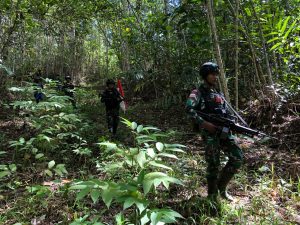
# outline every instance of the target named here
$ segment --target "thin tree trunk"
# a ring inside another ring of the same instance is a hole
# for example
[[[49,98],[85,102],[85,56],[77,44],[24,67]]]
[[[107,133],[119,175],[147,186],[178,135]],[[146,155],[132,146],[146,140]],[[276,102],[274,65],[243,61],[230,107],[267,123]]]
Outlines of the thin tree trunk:
[[[269,61],[269,56],[267,51],[266,42],[263,33],[261,25],[255,9],[253,1],[249,1],[251,2],[251,7],[254,14],[254,16],[257,22],[260,38],[262,42],[263,52],[265,60],[267,70],[268,80],[269,84],[273,84],[271,68]]]
[[[220,46],[218,38],[217,30],[214,17],[212,5],[213,4],[213,0],[209,0],[207,3],[207,6],[208,12],[211,28],[212,33],[213,37],[213,41],[215,48],[216,55],[217,57],[217,61],[220,68],[220,77],[221,83],[223,87],[224,94],[227,101],[230,102],[230,100],[225,73],[223,64],[222,59]]]
[[[239,17],[238,19],[239,13],[239,0],[236,0],[235,23],[235,107],[237,111],[239,106],[238,104],[239,96],[239,90],[238,86],[239,80],[239,43]]]
[[[242,28],[241,30],[246,38],[250,48],[252,61],[253,63],[255,74],[255,75],[258,79],[258,82],[260,86],[259,88],[261,88],[261,82],[263,86],[264,85],[266,84],[266,80],[264,76],[259,63],[256,62],[257,57],[254,45],[251,38],[247,27],[242,20],[239,19],[239,22]],[[229,8],[233,16],[234,14],[235,16],[235,11],[230,1],[231,0],[227,0],[227,1],[229,4]],[[241,12],[242,14],[244,18],[246,18],[242,10]],[[261,70],[261,73],[258,72],[260,72]]]

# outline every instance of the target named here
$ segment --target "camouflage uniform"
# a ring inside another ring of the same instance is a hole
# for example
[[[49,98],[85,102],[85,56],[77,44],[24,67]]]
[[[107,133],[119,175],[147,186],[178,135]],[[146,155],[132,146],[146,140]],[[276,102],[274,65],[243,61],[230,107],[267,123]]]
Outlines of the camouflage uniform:
[[[43,101],[44,95],[42,92],[43,87],[44,89],[43,81],[41,75],[41,70],[38,70],[36,74],[35,74],[33,78],[34,86],[34,97],[36,101],[36,103],[39,103],[42,99]]]
[[[230,132],[227,137],[221,139],[218,132],[215,134],[209,134],[207,131],[203,130],[202,135],[205,142],[205,157],[207,164],[207,175],[206,175],[208,183],[208,195],[216,195],[220,189],[221,194],[227,195],[226,188],[227,185],[233,176],[238,170],[241,167],[243,159],[243,155],[242,151],[236,143],[235,138]],[[186,106],[187,112],[194,122],[194,124],[200,125],[205,121],[197,114],[197,110],[207,114],[216,114],[225,117],[230,117],[230,114],[223,99],[223,95],[219,93],[214,89],[203,83],[200,88],[192,91],[187,101]],[[228,156],[229,160],[221,172],[219,171],[220,163],[220,149]]]
[[[71,98],[70,101],[72,104],[75,109],[76,107],[76,103],[74,93],[75,87],[73,83],[70,81],[72,80],[66,79],[66,82],[63,84],[62,89],[65,95],[70,97]]]
[[[106,115],[108,127],[109,131],[113,133],[114,134],[116,134],[119,121],[119,115],[120,103],[122,100],[122,98],[119,92],[116,88],[111,89],[107,88],[101,95],[101,102],[104,103],[105,103],[106,109]]]

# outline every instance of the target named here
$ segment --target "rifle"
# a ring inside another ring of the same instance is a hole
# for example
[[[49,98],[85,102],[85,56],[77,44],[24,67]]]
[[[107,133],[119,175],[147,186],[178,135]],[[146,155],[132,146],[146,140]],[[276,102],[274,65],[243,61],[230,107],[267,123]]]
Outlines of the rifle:
[[[237,133],[246,135],[250,137],[259,136],[266,136],[272,138],[273,138],[266,134],[257,130],[244,126],[240,125],[234,121],[234,120],[219,116],[219,115],[212,114],[208,114],[198,111],[196,111],[198,115],[202,117],[204,120],[214,124],[215,125],[221,127],[220,130],[221,135],[220,136],[221,139],[227,137],[227,134],[231,131]]]

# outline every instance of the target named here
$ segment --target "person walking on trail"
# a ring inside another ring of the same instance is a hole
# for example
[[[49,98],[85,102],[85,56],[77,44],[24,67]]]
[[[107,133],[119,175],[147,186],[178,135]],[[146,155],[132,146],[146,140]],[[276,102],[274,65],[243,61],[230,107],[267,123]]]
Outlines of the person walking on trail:
[[[113,134],[114,137],[116,134],[119,121],[119,114],[120,104],[123,100],[123,98],[115,86],[115,81],[109,78],[106,82],[106,87],[105,91],[101,94],[101,102],[105,104],[106,110],[106,115],[109,132]]]
[[[66,77],[65,75],[65,82],[63,84],[62,89],[65,95],[71,98],[70,99],[70,100],[74,108],[76,108],[76,103],[74,94],[75,88],[75,87],[71,80],[71,76],[67,75]]]
[[[206,174],[208,189],[208,199],[214,201],[218,200],[219,193],[221,197],[230,201],[234,200],[232,196],[227,191],[227,187],[230,181],[238,171],[242,164],[243,160],[243,152],[237,144],[234,136],[230,132],[224,137],[220,135],[221,128],[216,126],[210,122],[206,121],[197,114],[198,111],[208,114],[218,115],[222,117],[230,117],[231,114],[226,105],[223,94],[217,91],[216,89],[219,72],[219,68],[217,64],[210,62],[205,62],[200,69],[200,75],[203,79],[204,83],[199,88],[192,91],[189,96],[186,103],[186,109],[189,116],[201,129],[202,136],[205,143],[205,158],[207,165],[207,176]],[[229,159],[224,168],[220,172],[220,153],[221,149],[227,155]]]
[[[42,90],[44,87],[43,82],[41,69],[38,69],[36,73],[35,73],[33,77],[34,87],[34,97],[36,101],[36,103],[39,103],[42,99],[43,101],[44,94],[43,96]]]

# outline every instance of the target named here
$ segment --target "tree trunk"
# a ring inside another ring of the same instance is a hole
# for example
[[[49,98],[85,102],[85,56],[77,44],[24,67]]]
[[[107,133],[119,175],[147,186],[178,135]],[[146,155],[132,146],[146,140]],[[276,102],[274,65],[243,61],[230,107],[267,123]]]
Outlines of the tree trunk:
[[[213,0],[209,0],[207,3],[208,14],[211,28],[211,30],[213,37],[213,41],[217,58],[217,61],[220,68],[220,78],[224,93],[227,101],[230,102],[230,99],[228,90],[227,83],[225,75],[225,72],[222,60],[221,51],[219,42],[218,37],[217,30],[214,17],[212,3],[213,5]]]
[[[239,13],[239,0],[236,0],[235,23],[235,107],[237,111],[239,106],[238,104],[239,96],[238,82],[239,80],[239,43],[239,17],[238,19]]]
[[[251,7],[255,18],[257,22],[260,38],[262,42],[262,45],[264,57],[266,65],[268,78],[268,83],[272,85],[273,84],[271,68],[269,61],[269,56],[267,51],[266,42],[263,33],[259,18],[258,18],[254,5],[253,1],[249,1],[251,2]]]

